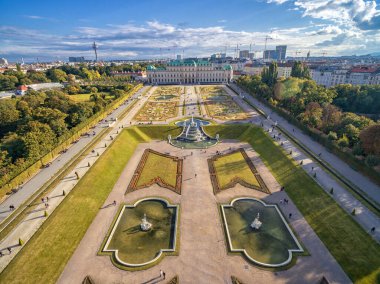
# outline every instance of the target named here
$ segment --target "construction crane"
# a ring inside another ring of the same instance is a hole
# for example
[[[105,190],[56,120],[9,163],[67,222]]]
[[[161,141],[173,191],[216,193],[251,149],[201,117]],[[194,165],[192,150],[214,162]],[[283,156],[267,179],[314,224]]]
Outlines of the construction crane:
[[[97,62],[98,58],[97,51],[98,47],[95,41],[94,40],[92,47],[95,53],[95,62]]]
[[[323,57],[328,53],[326,51],[322,51],[321,53]]]
[[[301,51],[296,51],[295,54],[297,58],[297,55],[301,53]]]
[[[267,48],[267,43],[268,39],[271,40],[273,40],[273,38],[267,35],[265,38],[265,42],[264,53],[264,60],[265,58],[266,60],[265,55]]]

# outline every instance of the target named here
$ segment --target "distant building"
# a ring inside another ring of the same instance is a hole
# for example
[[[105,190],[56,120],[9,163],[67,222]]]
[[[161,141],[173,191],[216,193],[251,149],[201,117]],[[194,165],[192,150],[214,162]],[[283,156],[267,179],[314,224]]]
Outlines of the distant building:
[[[273,60],[277,60],[277,54],[276,50],[265,50],[263,54],[263,59],[266,60],[272,61]]]
[[[69,57],[69,62],[77,63],[78,62],[85,62],[85,58],[83,57]]]
[[[230,83],[233,77],[233,70],[231,65],[219,66],[205,60],[193,60],[187,59],[185,60],[175,60],[170,62],[164,67],[147,66],[147,72],[148,82],[154,84],[193,84],[202,83],[206,84],[219,83]]]
[[[253,59],[255,58],[255,53],[254,52],[250,52],[248,58],[252,60]]]
[[[19,95],[25,95],[28,89],[29,88],[25,85],[20,85],[22,86],[17,87],[16,94]]]
[[[177,54],[176,58],[178,59],[176,60],[182,60],[182,55],[181,54]]]
[[[8,63],[7,59],[3,58],[0,58],[0,65],[3,66],[7,66],[8,64]]]
[[[226,58],[226,53],[214,53],[216,54],[212,54],[211,57],[212,61],[214,59],[221,59]]]
[[[277,60],[280,61],[284,61],[286,57],[286,53],[287,47],[286,45],[278,45],[280,46],[276,46]]]
[[[239,52],[239,58],[249,58],[249,50],[242,50],[240,51]]]
[[[344,69],[334,68],[322,67],[315,69],[310,69],[310,74],[312,78],[317,84],[326,86],[327,87],[331,87],[340,84],[365,85],[363,84],[372,85],[376,85],[380,84],[380,68],[376,66],[371,67],[367,66],[361,66],[357,67],[354,67],[350,69]]]

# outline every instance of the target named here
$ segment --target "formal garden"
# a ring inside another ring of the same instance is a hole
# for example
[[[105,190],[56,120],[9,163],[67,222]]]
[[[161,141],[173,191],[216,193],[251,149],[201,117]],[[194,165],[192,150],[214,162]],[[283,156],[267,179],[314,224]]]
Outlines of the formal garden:
[[[247,155],[244,149],[241,148],[224,154],[220,154],[208,159],[209,170],[214,192],[215,194],[227,189],[232,188],[237,184],[263,192],[269,194],[270,192],[250,159]]]
[[[127,190],[129,192],[148,187],[154,184],[158,184],[160,186],[171,190],[179,194],[181,193],[182,177],[183,160],[166,154],[160,153],[151,149],[146,149],[143,154],[130,183]]]
[[[152,94],[151,99],[155,101],[178,101],[181,93],[181,87],[173,86],[159,86],[161,87],[157,87],[154,93]]]
[[[206,109],[208,116],[216,119],[225,120],[243,120],[248,118],[249,116],[226,92],[222,87],[218,86],[207,86],[205,87],[200,87],[200,93]]]
[[[163,256],[168,254],[172,255],[176,253],[177,247],[177,230],[179,207],[176,205],[170,205],[166,200],[158,198],[149,198],[137,201],[134,205],[121,205],[120,209],[107,235],[100,251],[98,255],[110,255],[112,262],[118,267],[124,269],[144,269],[156,264]]]
[[[134,118],[134,120],[139,121],[165,121],[168,119],[176,117],[178,113],[178,102],[176,101],[170,102],[172,101],[159,102],[151,101],[147,101],[145,104],[137,114]]]
[[[252,198],[238,198],[226,205],[221,205],[221,209],[224,226],[228,241],[229,250],[234,253],[241,253],[249,261],[255,264],[265,267],[282,267],[288,265],[292,260],[294,253],[302,253],[303,249],[276,205],[269,205],[260,200]]]

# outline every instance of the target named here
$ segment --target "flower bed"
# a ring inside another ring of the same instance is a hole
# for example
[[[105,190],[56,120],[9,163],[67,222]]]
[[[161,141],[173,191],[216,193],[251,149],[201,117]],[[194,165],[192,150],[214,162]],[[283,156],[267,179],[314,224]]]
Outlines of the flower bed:
[[[154,184],[158,184],[160,186],[176,192],[177,194],[181,194],[182,179],[183,163],[182,159],[155,151],[151,149],[146,149],[143,154],[141,159],[129,184],[126,192],[131,192],[139,189],[148,187]],[[150,163],[149,159],[156,160]]]
[[[269,194],[270,192],[268,188],[259,174],[256,169],[251,160],[243,149],[240,148],[229,153],[221,155],[217,155],[209,159],[208,160],[208,166],[211,180],[213,188],[214,194],[216,194],[226,189],[234,187],[238,183],[243,186],[263,192]],[[227,161],[231,156],[232,160],[228,162],[228,165],[222,165],[223,167],[216,165],[225,159]],[[235,165],[239,165],[237,169]],[[237,157],[232,157],[233,155]],[[243,157],[238,157],[241,155]]]
[[[170,101],[160,102],[152,101],[148,101],[138,113],[134,118],[134,120],[141,121],[163,121],[177,116],[178,110],[178,101]]]

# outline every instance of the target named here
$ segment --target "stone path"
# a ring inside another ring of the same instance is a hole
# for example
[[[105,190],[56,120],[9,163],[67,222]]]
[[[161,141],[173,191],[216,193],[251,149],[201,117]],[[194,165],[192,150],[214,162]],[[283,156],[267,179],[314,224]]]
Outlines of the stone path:
[[[116,122],[111,132],[105,137],[94,147],[94,151],[90,153],[80,161],[72,171],[62,179],[58,185],[44,198],[48,198],[48,201],[42,202],[29,212],[27,217],[14,228],[0,243],[0,251],[2,251],[4,255],[0,258],[0,273],[17,254],[21,250],[21,246],[19,246],[19,239],[21,239],[26,243],[40,227],[46,219],[45,214],[45,210],[49,216],[75,186],[79,180],[77,178],[76,173],[78,173],[79,177],[83,177],[90,168],[88,165],[93,165],[98,158],[103,154],[106,149],[105,144],[108,146],[112,143],[114,139],[121,131],[121,126],[127,126],[132,118],[145,102],[152,91],[151,91],[132,108],[124,119]],[[11,248],[11,253],[9,253],[8,248]],[[62,195],[64,191],[66,195]]]
[[[140,144],[128,163],[105,204],[109,204],[114,200],[121,202],[132,203],[141,198],[152,196],[160,196],[180,205],[180,248],[178,256],[167,256],[157,265],[147,270],[131,272],[121,270],[112,265],[109,256],[97,256],[97,252],[117,211],[117,206],[101,210],[96,217],[59,278],[58,283],[80,283],[86,275],[90,275],[96,283],[166,283],[157,278],[160,269],[165,270],[168,280],[177,274],[181,283],[231,283],[231,275],[237,276],[245,283],[316,283],[324,276],[332,283],[351,283],[340,267],[290,200],[289,204],[281,208],[287,216],[288,212],[292,212],[293,216],[290,223],[309,252],[311,256],[298,257],[297,264],[288,270],[276,273],[258,268],[250,264],[240,255],[228,255],[221,219],[218,209],[219,203],[228,203],[234,198],[240,196],[249,196],[259,198],[271,203],[278,203],[280,199],[287,198],[285,192],[279,191],[280,186],[269,172],[249,145],[232,141],[224,141],[216,146],[207,150],[182,150],[171,146],[164,142],[154,141],[150,143]],[[218,151],[229,151],[230,147],[244,147],[266,183],[273,193],[269,195],[238,185],[215,196],[213,192],[208,172],[207,159]],[[184,166],[182,195],[178,195],[171,191],[160,187],[156,185],[124,195],[125,191],[143,152],[147,147],[162,152],[167,152],[171,155],[185,157]]]
[[[271,127],[276,123],[271,119],[266,119],[256,113],[251,122],[261,126],[267,131],[269,131],[269,135],[276,138],[273,138],[280,147],[281,145],[289,153],[291,152],[292,158],[299,163],[302,161],[302,167],[310,176],[314,178],[319,185],[345,210],[350,214],[354,208],[357,215],[353,219],[360,224],[376,241],[380,242],[380,218],[371,211],[359,201],[339,182],[330,174],[323,169],[312,159],[292,143],[288,139],[285,135],[280,133],[278,129]],[[251,108],[245,101],[230,90],[227,90],[241,106],[245,108]],[[246,98],[250,100],[251,103],[255,105],[256,101],[246,94]],[[372,234],[370,231],[373,226],[377,229]],[[332,187],[334,188],[334,195],[329,194]],[[283,126],[281,121],[277,123],[282,126]]]

